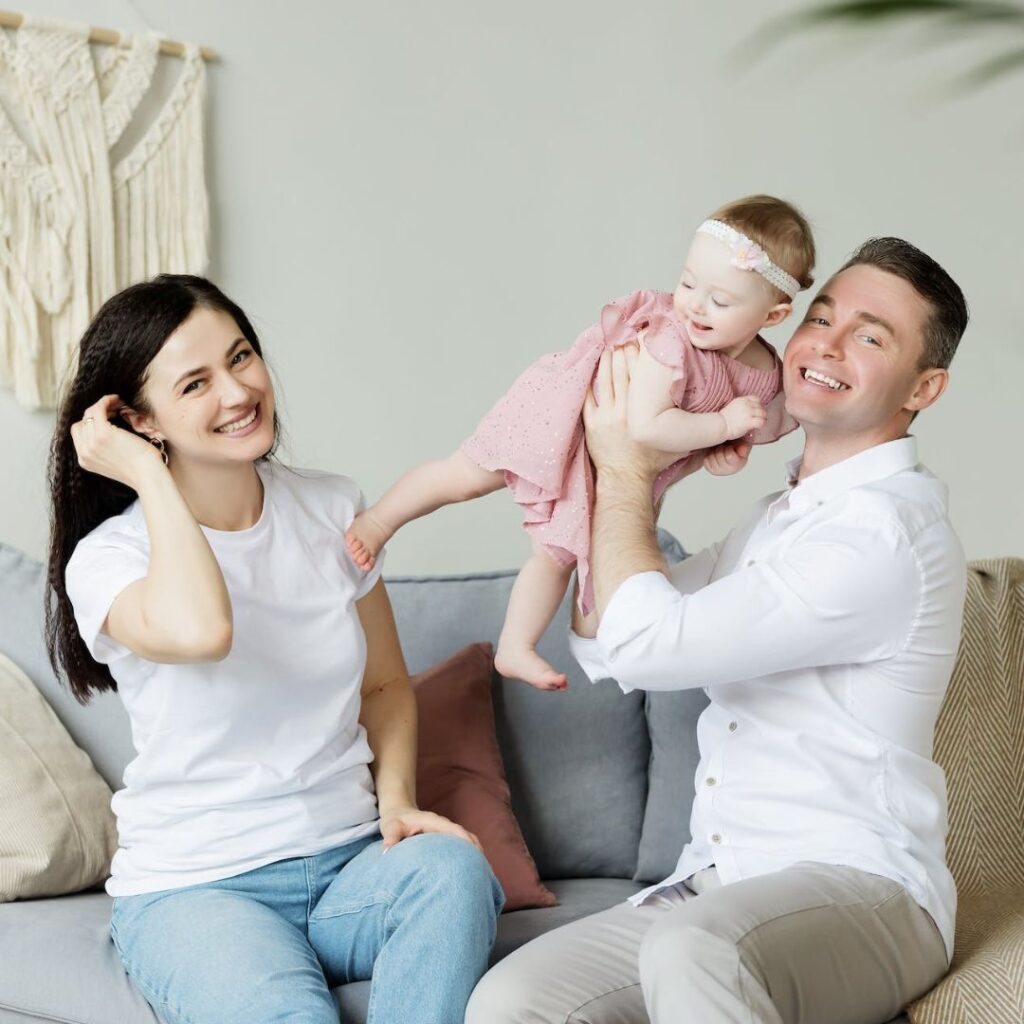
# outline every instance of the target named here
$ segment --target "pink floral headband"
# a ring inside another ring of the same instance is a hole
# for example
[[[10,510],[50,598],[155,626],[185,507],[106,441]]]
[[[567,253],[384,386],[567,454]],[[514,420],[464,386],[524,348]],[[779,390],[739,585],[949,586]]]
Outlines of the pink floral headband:
[[[722,221],[714,220],[706,220],[698,227],[697,232],[708,234],[725,243],[732,250],[731,264],[740,269],[755,271],[786,294],[792,299],[801,290],[801,286],[795,278],[772,261],[764,249],[748,237]]]

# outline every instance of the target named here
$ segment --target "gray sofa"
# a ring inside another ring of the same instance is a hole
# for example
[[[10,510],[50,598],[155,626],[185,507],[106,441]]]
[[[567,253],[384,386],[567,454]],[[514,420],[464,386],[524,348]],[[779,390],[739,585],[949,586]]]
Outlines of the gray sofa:
[[[540,647],[545,656],[570,673],[569,691],[553,695],[496,676],[493,692],[499,735],[515,811],[543,879],[559,898],[559,906],[502,915],[494,957],[495,961],[544,931],[610,906],[671,871],[682,845],[689,839],[688,822],[697,757],[695,723],[707,700],[702,691],[623,695],[611,681],[592,686],[569,658],[566,641],[567,605]],[[0,905],[0,1024],[43,1020],[89,1024],[152,1024],[157,1018],[125,974],[108,935],[110,900],[102,891]],[[43,567],[36,561],[0,543],[0,648],[34,680],[78,744],[89,753],[100,774],[116,789],[132,752],[127,720],[116,694],[102,696],[83,709],[58,685],[46,661],[41,634]],[[388,586],[410,671],[417,673],[472,642],[496,640],[514,573],[502,572],[458,577],[388,579]],[[338,989],[342,1021],[364,1023],[369,982]],[[682,557],[682,549],[665,533],[661,542],[670,558]]]

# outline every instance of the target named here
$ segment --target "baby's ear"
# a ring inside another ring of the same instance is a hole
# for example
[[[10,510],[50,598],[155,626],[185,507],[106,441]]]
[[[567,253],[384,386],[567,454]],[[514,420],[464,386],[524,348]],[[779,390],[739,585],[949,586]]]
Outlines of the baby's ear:
[[[784,321],[793,311],[792,303],[787,302],[777,304],[770,309],[766,315],[763,326],[768,327],[774,326]]]

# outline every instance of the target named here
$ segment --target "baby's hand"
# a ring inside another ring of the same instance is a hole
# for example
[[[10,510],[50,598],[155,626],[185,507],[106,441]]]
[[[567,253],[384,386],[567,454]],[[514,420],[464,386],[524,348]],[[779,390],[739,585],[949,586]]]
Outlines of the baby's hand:
[[[727,427],[726,439],[729,440],[741,437],[750,431],[757,429],[765,425],[767,418],[765,409],[761,401],[756,396],[742,396],[728,403],[721,411]]]
[[[725,443],[708,450],[704,457],[703,464],[705,469],[714,476],[725,476],[735,474],[746,466],[751,450],[751,444],[742,441]]]

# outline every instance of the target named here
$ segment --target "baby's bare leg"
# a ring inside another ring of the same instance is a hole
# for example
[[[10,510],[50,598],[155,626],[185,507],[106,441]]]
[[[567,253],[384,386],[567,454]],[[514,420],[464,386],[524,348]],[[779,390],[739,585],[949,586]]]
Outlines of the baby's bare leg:
[[[445,505],[464,501],[491,493],[506,484],[502,471],[488,471],[476,464],[461,449],[445,459],[428,461],[413,468],[397,480],[376,503],[355,518],[345,537],[349,553],[360,569],[367,571],[374,565],[376,555],[396,531],[409,522],[432,512]]]
[[[533,553],[520,572],[513,587],[495,659],[495,666],[503,676],[520,679],[540,689],[561,690],[567,685],[566,674],[558,672],[536,653],[536,645],[555,614],[565,593],[573,566],[563,567],[553,560],[541,546],[535,543]]]

